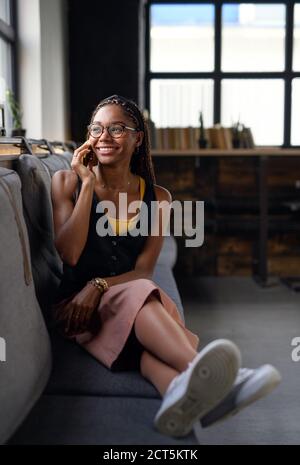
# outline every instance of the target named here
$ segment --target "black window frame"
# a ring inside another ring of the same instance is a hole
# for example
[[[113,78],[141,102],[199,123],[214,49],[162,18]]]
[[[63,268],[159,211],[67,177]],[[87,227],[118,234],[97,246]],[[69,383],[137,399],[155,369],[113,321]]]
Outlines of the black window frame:
[[[213,120],[215,125],[221,121],[221,83],[222,79],[281,79],[284,81],[284,93],[283,144],[278,147],[287,148],[295,148],[300,146],[291,144],[292,91],[292,81],[296,78],[300,78],[300,71],[293,71],[292,65],[293,53],[294,5],[300,3],[299,0],[193,0],[189,0],[185,2],[182,0],[148,0],[145,6],[145,18],[146,22],[145,33],[145,106],[149,109],[151,115],[150,96],[150,84],[152,79],[212,79],[214,83],[214,95]],[[215,34],[214,57],[214,70],[209,72],[151,72],[150,67],[150,10],[151,6],[157,4],[211,4],[215,6],[215,15],[214,26]],[[229,4],[236,4],[246,3],[251,4],[282,4],[286,6],[285,47],[285,63],[284,70],[279,72],[226,72],[221,70],[222,33],[222,5]]]

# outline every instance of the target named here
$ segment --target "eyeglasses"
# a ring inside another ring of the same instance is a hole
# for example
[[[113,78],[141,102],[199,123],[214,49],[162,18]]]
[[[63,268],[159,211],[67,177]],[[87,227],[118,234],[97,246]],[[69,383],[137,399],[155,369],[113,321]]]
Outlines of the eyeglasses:
[[[105,127],[99,124],[93,123],[88,126],[88,129],[89,133],[92,137],[96,138],[100,137],[103,133],[105,129],[107,129],[109,134],[112,138],[117,138],[121,137],[125,133],[125,129],[133,131],[138,131],[138,129],[130,127],[120,124],[114,124]]]

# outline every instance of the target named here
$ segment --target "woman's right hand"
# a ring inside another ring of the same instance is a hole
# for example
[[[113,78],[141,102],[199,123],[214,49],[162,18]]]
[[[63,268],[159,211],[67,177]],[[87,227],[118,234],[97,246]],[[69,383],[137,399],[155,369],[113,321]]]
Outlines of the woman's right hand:
[[[55,312],[54,319],[63,332],[65,336],[71,337],[86,331],[95,331],[99,325],[100,319],[97,310],[102,295],[97,288],[88,282],[82,290],[74,295],[70,301],[62,308],[58,307]]]
[[[90,141],[87,141],[79,147],[74,151],[73,158],[71,163],[71,167],[74,172],[80,177],[82,182],[92,179],[94,182],[95,178],[95,175],[92,169],[93,168],[92,157],[87,166],[84,165],[83,162],[85,155],[92,151],[92,147]]]

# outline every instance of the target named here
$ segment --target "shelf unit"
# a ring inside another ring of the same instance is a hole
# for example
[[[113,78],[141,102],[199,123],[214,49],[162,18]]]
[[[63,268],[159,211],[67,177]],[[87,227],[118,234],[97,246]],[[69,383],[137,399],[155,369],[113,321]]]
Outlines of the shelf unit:
[[[180,184],[191,187],[189,191],[192,198],[205,201],[205,214],[209,216],[206,232],[212,233],[215,239],[212,246],[221,250],[219,259],[226,257],[234,261],[238,256],[233,250],[239,248],[238,244],[226,244],[226,234],[245,239],[244,249],[250,248],[245,238],[252,237],[251,261],[250,265],[253,277],[263,286],[268,285],[270,274],[276,274],[276,260],[286,260],[284,244],[274,242],[276,235],[290,241],[287,235],[297,235],[300,230],[300,221],[298,208],[300,213],[300,149],[284,149],[276,147],[258,147],[254,149],[219,150],[215,149],[189,150],[184,151],[174,150],[153,150],[152,155],[157,175],[157,181],[170,190],[175,198],[187,199],[189,194],[175,191],[180,177],[180,165],[188,161],[193,169],[193,175],[184,174]],[[293,239],[295,249],[299,254],[299,269],[297,265],[297,256],[291,258],[291,272],[300,274],[300,243]],[[163,184],[164,170],[169,172],[167,178],[170,182],[170,159],[172,159],[172,168],[176,170],[175,186]],[[281,250],[275,261],[270,248]],[[210,189],[204,181],[207,176]],[[225,249],[227,253],[221,253]]]

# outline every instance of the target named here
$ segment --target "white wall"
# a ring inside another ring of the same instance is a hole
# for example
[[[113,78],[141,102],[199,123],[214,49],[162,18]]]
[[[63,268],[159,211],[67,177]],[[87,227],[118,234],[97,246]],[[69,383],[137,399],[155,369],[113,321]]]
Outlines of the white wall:
[[[66,22],[66,8],[65,0],[18,0],[19,61],[20,100],[24,112],[23,125],[27,130],[27,136],[31,138],[45,138],[49,140],[66,140],[70,139],[68,119],[68,68],[66,62],[67,57]]]
[[[20,90],[20,100],[24,115],[23,118],[23,125],[27,130],[28,137],[41,137],[42,131],[42,100],[41,77],[41,55],[40,51],[41,47],[40,43],[41,39],[40,34],[40,17],[39,0],[18,0],[18,30],[19,34],[18,55],[19,60],[18,67]]]

